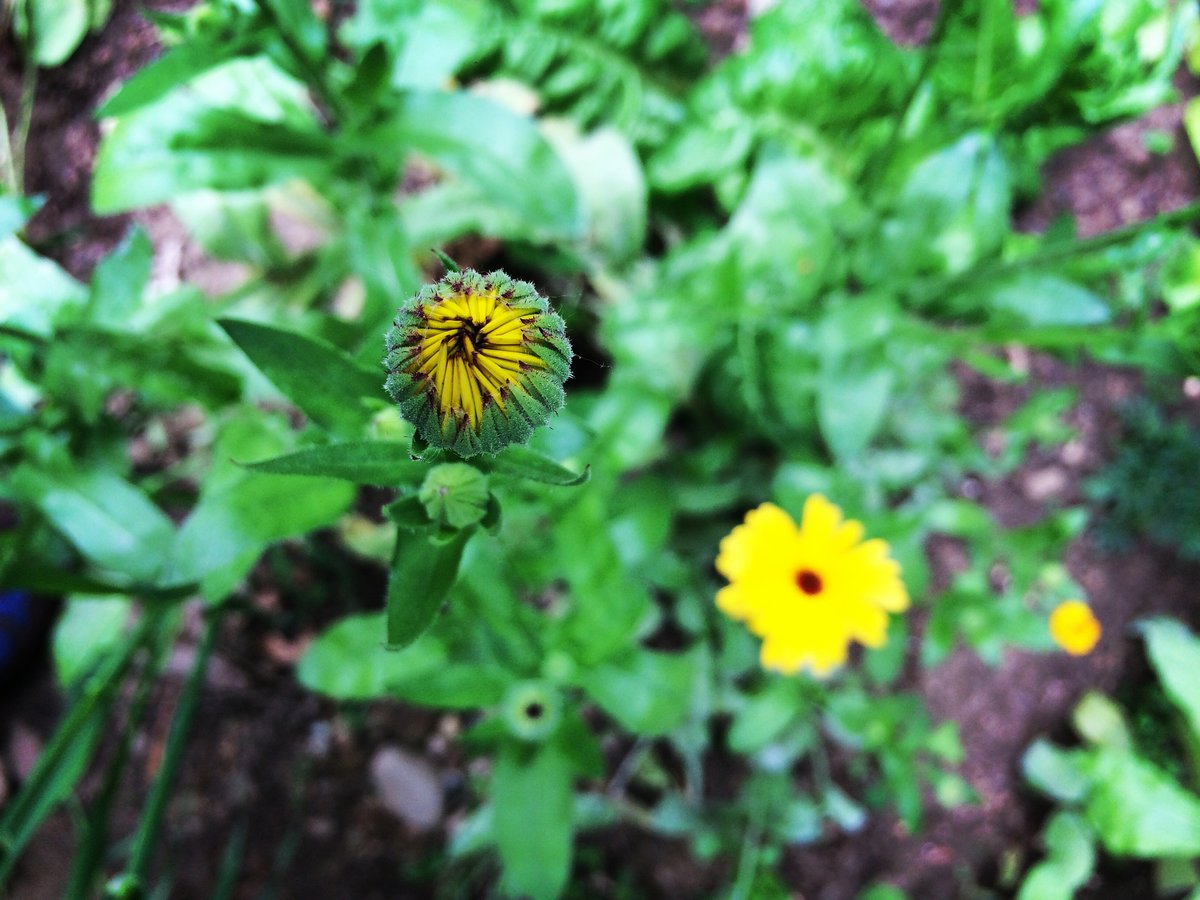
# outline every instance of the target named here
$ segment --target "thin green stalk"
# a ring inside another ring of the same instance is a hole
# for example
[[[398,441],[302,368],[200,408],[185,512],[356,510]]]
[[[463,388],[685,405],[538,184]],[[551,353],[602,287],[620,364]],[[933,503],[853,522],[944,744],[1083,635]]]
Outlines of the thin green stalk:
[[[19,196],[18,185],[10,137],[8,118],[2,105],[0,105],[0,183],[3,187],[5,193]]]
[[[81,697],[75,702],[35,765],[17,797],[6,807],[0,822],[0,885],[7,881],[21,851],[45,815],[50,811],[63,787],[57,781],[63,761],[69,752],[78,749],[77,742],[84,739],[99,718],[107,714],[105,708],[139,650],[153,633],[158,621],[157,615],[147,615],[119,652],[110,656],[88,678]]]
[[[249,826],[249,818],[242,818],[238,823],[228,841],[210,900],[229,900],[236,885],[236,879],[244,854]]]
[[[746,829],[738,862],[736,877],[729,895],[730,900],[749,900],[753,894],[753,888],[759,866],[762,849],[761,843],[762,835],[762,827],[757,813]]]
[[[131,703],[120,742],[108,767],[101,790],[88,816],[85,838],[76,853],[65,896],[71,900],[85,900],[90,897],[107,847],[109,822],[121,781],[129,762],[134,738],[143,719],[156,678],[161,669],[164,654],[171,641],[165,640],[165,628],[153,636],[157,638],[144,667]]]
[[[119,898],[142,895],[158,841],[162,834],[162,826],[167,804],[181,764],[205,675],[214,648],[216,635],[221,619],[221,612],[217,611],[211,616],[197,653],[196,658],[173,716],[162,762],[149,796],[134,839],[131,857],[124,873],[111,881],[106,890],[106,897]]]
[[[973,84],[973,99],[976,104],[981,104],[987,97],[991,89],[995,38],[994,34],[997,3],[984,0],[981,11],[980,26],[978,36]]]
[[[1200,201],[1196,201],[1181,208],[1163,213],[1144,221],[1135,223],[1085,239],[1067,242],[1055,242],[1015,259],[981,261],[961,274],[929,280],[918,284],[915,293],[921,305],[932,305],[948,296],[956,294],[974,282],[1001,277],[1022,271],[1039,269],[1083,257],[1132,240],[1149,231],[1182,225],[1200,219]]]
[[[28,52],[26,56],[18,114],[11,149],[15,193],[20,196],[25,194],[25,174],[26,152],[31,125],[34,102],[36,91],[38,69],[32,53]]]

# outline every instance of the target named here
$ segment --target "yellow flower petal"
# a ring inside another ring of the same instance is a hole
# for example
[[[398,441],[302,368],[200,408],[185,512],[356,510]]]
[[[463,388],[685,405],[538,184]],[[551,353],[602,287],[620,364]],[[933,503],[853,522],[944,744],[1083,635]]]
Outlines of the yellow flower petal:
[[[1052,638],[1063,650],[1072,655],[1081,656],[1090,653],[1100,639],[1102,628],[1089,606],[1081,600],[1073,599],[1062,603],[1050,614],[1049,627]]]

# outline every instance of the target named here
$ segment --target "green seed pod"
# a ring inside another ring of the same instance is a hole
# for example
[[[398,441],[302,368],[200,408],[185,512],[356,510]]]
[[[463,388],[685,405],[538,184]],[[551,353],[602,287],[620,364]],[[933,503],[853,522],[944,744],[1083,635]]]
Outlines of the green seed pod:
[[[497,452],[512,443],[524,443],[535,429],[561,408],[565,399],[563,385],[569,376],[572,353],[563,321],[529,282],[514,280],[500,270],[484,276],[470,269],[449,273],[435,284],[425,286],[400,309],[387,335],[385,364],[389,374],[384,386],[429,446],[451,450],[463,457]]]

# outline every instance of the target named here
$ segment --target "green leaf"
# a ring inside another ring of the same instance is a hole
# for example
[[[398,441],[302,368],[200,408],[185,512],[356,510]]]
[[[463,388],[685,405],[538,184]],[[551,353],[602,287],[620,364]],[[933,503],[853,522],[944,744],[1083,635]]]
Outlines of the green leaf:
[[[1108,851],[1116,855],[1155,858],[1200,855],[1200,798],[1184,789],[1173,779],[1155,765],[1125,750],[1104,746],[1094,751],[1092,770],[1093,787],[1085,807],[1085,817]]]
[[[124,116],[161,99],[176,88],[186,84],[197,76],[225,62],[243,49],[240,41],[224,41],[214,44],[199,40],[190,40],[166,51],[162,56],[140,69],[121,85],[118,91],[110,96],[95,113],[97,118]]]
[[[465,528],[444,541],[425,534],[398,532],[397,548],[388,582],[387,599],[387,641],[390,649],[402,648],[412,643],[429,627],[456,580],[463,551],[474,530]]]
[[[36,254],[13,235],[0,241],[0,321],[7,326],[48,338],[53,332],[55,322],[67,312],[74,313],[87,297],[86,289],[51,260]]]
[[[441,707],[475,709],[496,704],[504,695],[510,676],[502,670],[486,666],[451,662],[443,644],[432,635],[399,651],[389,651],[384,644],[386,624],[384,612],[346,617],[329,628],[314,641],[298,664],[296,677],[307,687],[339,700],[362,700],[393,696],[412,702]]]
[[[656,736],[666,734],[675,728],[690,712],[697,668],[695,654],[667,654],[638,649],[619,658],[582,671],[578,677],[578,683],[600,707],[626,729],[638,735]]]
[[[38,65],[47,68],[53,68],[62,64],[73,54],[87,34],[90,22],[89,7],[87,0],[26,0],[16,9],[23,12],[13,18],[14,29]]]
[[[1146,643],[1149,658],[1167,695],[1183,714],[1194,737],[1200,742],[1200,682],[1196,677],[1200,670],[1200,640],[1180,622],[1164,618],[1156,618],[1139,623],[1139,628]]]
[[[1036,326],[1081,326],[1102,324],[1111,320],[1111,313],[1106,303],[1097,295],[1074,283],[1047,273],[1023,272],[1008,280],[985,290],[985,302],[991,310],[1009,316],[1014,316],[1023,323]]]
[[[1044,840],[1047,851],[1046,858],[1031,869],[1021,885],[1017,900],[1072,900],[1076,892],[1091,876],[1095,863],[1094,836],[1082,818],[1072,812],[1060,810],[1051,819],[1046,828]]]
[[[301,485],[288,476],[254,472],[237,465],[233,459],[268,456],[286,449],[295,439],[287,423],[280,418],[270,418],[253,409],[224,421],[213,452],[214,466],[204,481],[199,501],[181,527],[172,550],[172,579],[183,582],[202,580],[203,593],[211,600],[221,600],[242,578],[270,542],[332,524],[354,498],[353,485],[334,479],[309,479]]]
[[[757,752],[784,734],[806,708],[796,682],[787,678],[775,678],[770,681],[765,689],[748,698],[744,706],[735,715],[728,739],[730,748],[735,752],[745,754]]]
[[[412,90],[403,97],[389,122],[370,138],[372,147],[406,147],[425,156],[457,176],[478,185],[490,199],[519,212],[544,237],[568,239],[580,236],[582,221],[573,181],[559,158],[539,133],[533,121],[473,94]],[[537,172],[537,190],[529,190],[528,173]]]
[[[157,100],[119,119],[98,149],[92,184],[92,203],[98,213],[111,214],[176,200],[183,193],[201,189],[227,190],[255,188],[296,178],[318,181],[329,173],[333,157],[330,139],[318,128],[304,87],[263,57],[225,62]]]
[[[276,28],[288,38],[289,48],[295,47],[299,58],[296,62],[302,66],[306,64],[321,64],[325,62],[326,46],[326,26],[316,15],[311,4],[294,2],[294,0],[259,0],[261,8],[269,12]]]
[[[42,198],[7,195],[0,195],[0,240],[6,239],[21,229],[32,215],[42,206],[43,202]]]
[[[581,473],[577,473],[534,450],[520,446],[509,446],[496,455],[474,461],[481,469],[501,475],[530,480],[547,484],[562,486],[575,486],[585,484],[590,477],[590,466]]]
[[[152,582],[162,567],[175,533],[171,520],[138,489],[116,475],[100,470],[58,468],[52,471],[25,465],[13,472],[12,484],[23,497],[36,506],[58,531],[68,538],[80,553],[102,568],[125,575],[133,581]]]
[[[281,392],[317,424],[337,434],[349,437],[359,436],[371,418],[372,412],[361,402],[361,398],[383,396],[382,375],[359,367],[348,354],[320,339],[258,323],[232,319],[222,319],[218,322],[251,360]]]
[[[1132,746],[1132,740],[1124,714],[1120,706],[1111,698],[1097,691],[1089,691],[1079,702],[1072,714],[1073,724],[1081,736],[1089,742],[1123,750]]]
[[[54,627],[52,652],[59,683],[66,688],[70,688],[92,669],[93,665],[121,644],[130,616],[132,604],[127,596],[88,596],[79,595],[69,598],[62,615]]]
[[[639,160],[627,138],[614,128],[601,128],[584,135],[564,122],[555,124],[554,130],[547,122],[547,135],[574,179],[585,211],[587,245],[605,261],[618,265],[632,261],[642,250],[647,230],[647,188]]]
[[[340,700],[359,700],[386,696],[395,683],[423,677],[433,672],[445,662],[445,649],[440,643],[433,641],[422,642],[399,652],[387,652],[384,646],[384,613],[348,616],[329,628],[315,640],[298,663],[296,676],[306,687]]]
[[[868,245],[866,264],[873,282],[880,272],[885,279],[893,272],[925,271],[961,273],[977,261],[998,251],[1010,230],[1012,187],[1008,164],[994,138],[973,132],[922,160],[910,174],[897,199],[897,211],[893,219],[885,222],[881,236],[882,246]]]
[[[501,891],[510,896],[527,896],[537,900],[553,900],[565,886],[570,872],[573,832],[572,766],[567,756],[553,742],[537,745],[536,752],[516,743],[506,743],[496,760],[492,783],[493,826],[503,869]]]
[[[150,239],[141,227],[135,227],[118,247],[97,266],[92,280],[86,315],[91,324],[110,327],[117,329],[126,328],[141,304],[143,292],[149,280],[154,252]]]
[[[1065,751],[1043,739],[1037,739],[1022,756],[1021,765],[1022,773],[1027,781],[1041,791],[1061,802],[1077,802],[1085,797],[1092,785],[1086,755],[1080,751]]]
[[[248,468],[260,472],[287,475],[336,478],[367,485],[393,486],[418,483],[429,469],[429,463],[412,457],[408,442],[386,441],[357,441],[310,447],[285,455],[250,463],[242,463]]]
[[[843,462],[854,459],[864,451],[882,424],[895,380],[895,373],[891,368],[853,369],[847,366],[823,366],[818,385],[818,419],[823,437],[834,455]]]

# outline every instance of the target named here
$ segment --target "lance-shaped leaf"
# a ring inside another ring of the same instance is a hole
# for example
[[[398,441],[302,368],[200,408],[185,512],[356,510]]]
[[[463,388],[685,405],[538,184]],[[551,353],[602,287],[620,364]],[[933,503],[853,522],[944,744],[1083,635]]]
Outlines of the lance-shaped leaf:
[[[428,462],[412,458],[408,442],[382,441],[357,441],[311,447],[273,458],[244,464],[248,468],[267,473],[316,477],[331,477],[366,485],[394,486],[400,484],[417,483],[429,469]]]
[[[220,319],[219,324],[272,383],[282,393],[318,425],[340,435],[358,436],[373,414],[361,401],[361,397],[382,397],[382,377],[357,365],[347,353],[322,340],[260,323],[231,319]]]
[[[474,529],[463,529],[448,539],[421,533],[400,532],[397,537],[397,546],[387,590],[387,642],[389,649],[399,649],[411,644],[429,627],[456,579],[463,552]]]

